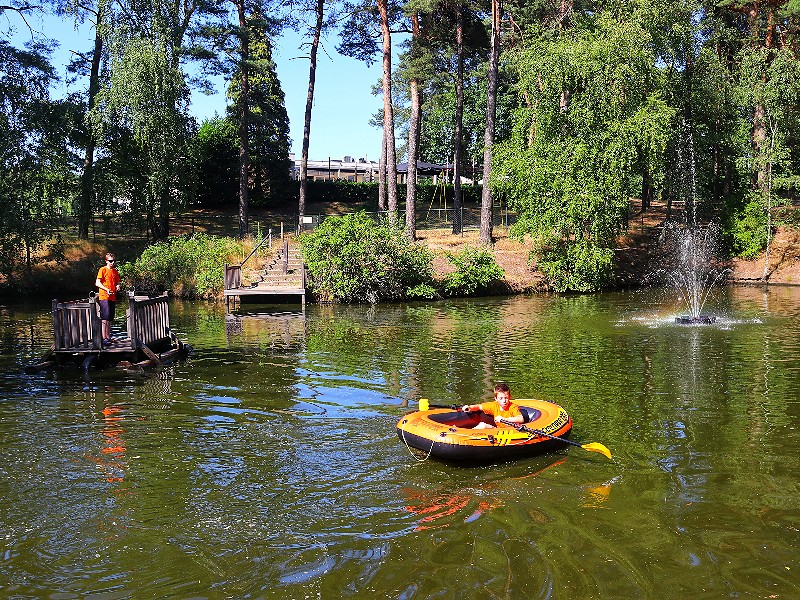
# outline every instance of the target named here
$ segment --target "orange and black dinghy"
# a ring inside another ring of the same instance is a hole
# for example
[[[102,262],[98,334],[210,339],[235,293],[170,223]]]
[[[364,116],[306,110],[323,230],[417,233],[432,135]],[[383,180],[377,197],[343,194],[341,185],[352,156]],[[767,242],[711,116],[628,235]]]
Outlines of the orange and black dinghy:
[[[434,407],[405,415],[396,425],[398,436],[408,447],[418,449],[430,456],[448,461],[467,461],[478,462],[510,460],[550,451],[570,443],[567,439],[572,429],[572,419],[561,406],[547,401],[531,399],[514,399],[525,419],[525,423],[519,430],[512,427],[473,429],[481,421],[494,425],[492,417],[481,412],[463,413],[455,407]],[[423,400],[420,408],[429,408],[427,401]]]

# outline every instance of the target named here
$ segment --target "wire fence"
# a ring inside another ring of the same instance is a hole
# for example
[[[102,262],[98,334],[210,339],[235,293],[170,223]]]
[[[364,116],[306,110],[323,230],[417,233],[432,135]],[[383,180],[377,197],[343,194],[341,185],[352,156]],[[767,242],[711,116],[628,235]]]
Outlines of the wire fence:
[[[121,238],[144,242],[151,241],[145,215],[127,212],[119,212],[96,216],[90,221],[89,236],[94,241],[105,241]],[[237,236],[239,228],[238,214],[197,211],[170,216],[170,235],[188,235],[199,233],[222,236]],[[463,208],[457,213],[451,208],[431,208],[416,211],[416,226],[417,230],[436,229],[452,229],[454,216],[460,216],[461,230],[480,229],[480,208]],[[285,234],[294,233],[298,227],[298,216],[290,214],[264,215],[255,213],[250,215],[248,221],[249,233],[258,239],[271,233],[273,237],[281,237]],[[508,227],[516,222],[516,214],[503,207],[494,206],[492,213],[493,227]],[[72,233],[77,232],[77,219],[72,216],[64,216],[55,223],[55,232]],[[302,231],[311,230],[326,218],[334,215],[312,214],[304,216],[303,222],[299,224]],[[389,214],[385,211],[366,213],[376,219]],[[401,211],[397,216],[403,223],[406,215]]]
[[[460,216],[461,230],[480,229],[481,213],[480,208],[461,208],[458,212],[451,208],[432,208],[427,210],[416,211],[415,225],[418,230],[435,229],[452,229],[454,217]],[[492,222],[493,226],[509,227],[515,223],[517,218],[515,213],[509,211],[504,207],[499,209],[496,206],[492,212]],[[306,230],[311,229],[330,215],[312,215],[306,217],[302,228]],[[377,220],[390,214],[387,210],[366,213]],[[403,212],[397,216],[404,223],[405,217]]]

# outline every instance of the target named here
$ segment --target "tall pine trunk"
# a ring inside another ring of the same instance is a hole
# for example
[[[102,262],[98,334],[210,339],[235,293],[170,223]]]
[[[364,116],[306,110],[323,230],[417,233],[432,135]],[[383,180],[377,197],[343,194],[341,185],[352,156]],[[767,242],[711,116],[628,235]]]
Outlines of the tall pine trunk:
[[[300,186],[298,211],[299,215],[298,228],[302,223],[306,205],[307,185],[307,172],[311,121],[314,93],[317,59],[317,55],[323,22],[324,10],[324,0],[317,0],[316,13],[316,20],[311,48],[310,61],[309,81],[305,111],[303,138],[301,154]]]
[[[464,57],[463,34],[463,23],[464,9],[463,5],[458,5],[456,19],[456,56],[457,54],[455,123],[454,142],[454,197],[452,234],[460,234],[463,228],[462,217],[462,195],[461,190],[462,152],[464,96]]]
[[[237,0],[236,4],[238,13],[241,69],[241,86],[239,100],[239,186],[239,217],[238,232],[240,240],[249,233],[249,172],[250,171],[248,130],[249,112],[249,36],[244,7],[244,0]]]
[[[89,127],[81,180],[81,195],[79,200],[78,217],[78,233],[79,239],[87,240],[89,236],[89,227],[93,212],[94,166],[94,153],[96,145],[95,135]],[[99,74],[103,43],[103,39],[100,31],[103,15],[102,17],[102,7],[97,10],[95,29],[95,40],[91,63],[88,96],[88,112],[92,111],[95,105],[95,101],[100,85]]]
[[[492,30],[489,60],[487,102],[487,113],[484,143],[483,187],[482,192],[480,234],[480,243],[487,245],[492,244],[492,197],[489,182],[491,174],[491,166],[496,114],[496,105],[498,69],[500,42],[500,34],[501,4],[500,0],[492,0]]]
[[[389,26],[388,5],[388,0],[378,0],[383,46],[383,67],[382,84],[384,108],[384,133],[386,152],[386,168],[388,209],[391,219],[396,219],[398,206],[397,189],[397,175],[396,150],[394,132],[394,118],[392,100],[391,71],[391,34]]]
[[[408,160],[406,198],[406,233],[411,241],[416,241],[416,220],[415,216],[417,180],[417,163],[419,155],[419,145],[421,106],[421,97],[418,78],[415,76],[410,79],[410,92],[411,108],[408,147]],[[412,30],[412,55],[416,56],[420,42],[419,12],[414,11],[411,16]]]
[[[387,155],[386,146],[386,140],[385,129],[381,139],[381,153],[379,161],[379,165],[378,180],[379,184],[378,203],[378,212],[384,212],[387,210],[386,189],[386,159]]]

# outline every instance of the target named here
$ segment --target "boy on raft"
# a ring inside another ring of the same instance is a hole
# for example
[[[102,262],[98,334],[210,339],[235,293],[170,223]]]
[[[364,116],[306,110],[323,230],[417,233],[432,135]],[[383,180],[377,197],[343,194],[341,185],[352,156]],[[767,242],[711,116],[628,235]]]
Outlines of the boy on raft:
[[[518,406],[511,401],[511,395],[509,386],[504,383],[498,383],[494,388],[494,401],[480,404],[462,406],[461,410],[464,412],[481,411],[493,417],[495,424],[494,426],[483,422],[478,423],[474,429],[479,429],[497,427],[509,427],[511,426],[499,421],[501,419],[506,422],[524,424],[524,419]]]

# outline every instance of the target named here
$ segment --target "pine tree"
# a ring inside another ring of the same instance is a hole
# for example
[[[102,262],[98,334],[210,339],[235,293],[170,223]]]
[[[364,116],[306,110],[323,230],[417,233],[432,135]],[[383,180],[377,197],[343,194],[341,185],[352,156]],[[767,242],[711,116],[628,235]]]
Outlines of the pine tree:
[[[285,105],[285,96],[276,72],[276,66],[272,56],[272,44],[263,24],[263,19],[256,15],[247,19],[249,31],[249,88],[247,96],[247,110],[244,114],[239,105],[242,101],[241,86],[241,68],[236,71],[230,85],[228,94],[232,102],[228,110],[230,119],[239,124],[240,115],[248,114],[248,122],[245,127],[247,133],[249,154],[249,186],[253,191],[252,201],[257,204],[273,202],[286,195],[290,186],[289,135],[289,120]]]

